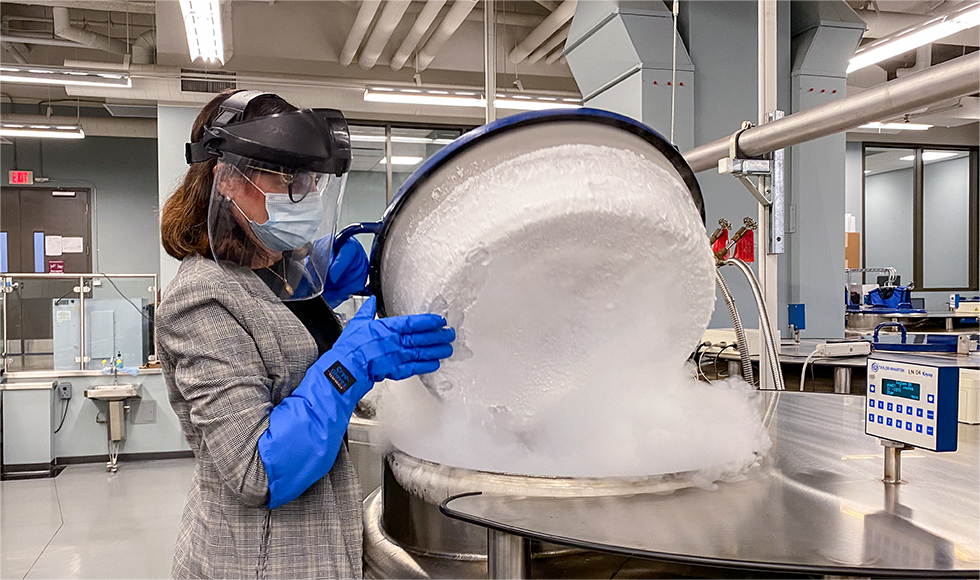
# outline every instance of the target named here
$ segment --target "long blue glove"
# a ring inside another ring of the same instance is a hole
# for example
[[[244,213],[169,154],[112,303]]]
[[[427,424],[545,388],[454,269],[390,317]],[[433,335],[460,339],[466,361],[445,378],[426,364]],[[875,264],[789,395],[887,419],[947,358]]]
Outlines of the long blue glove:
[[[323,296],[331,307],[335,308],[348,299],[351,295],[364,289],[366,284],[369,266],[369,260],[361,244],[355,238],[349,238],[336,254],[332,254],[332,237],[326,236],[314,241],[311,256],[320,271],[325,273]]]
[[[372,295],[350,321],[333,347],[313,364],[295,390],[271,411],[268,428],[259,438],[258,449],[266,471],[269,488],[269,507],[274,508],[295,499],[332,469],[355,405],[377,382],[387,378],[397,380],[438,370],[441,360],[451,356],[455,330],[446,327],[446,320],[438,315],[426,314],[376,319],[376,299]]]

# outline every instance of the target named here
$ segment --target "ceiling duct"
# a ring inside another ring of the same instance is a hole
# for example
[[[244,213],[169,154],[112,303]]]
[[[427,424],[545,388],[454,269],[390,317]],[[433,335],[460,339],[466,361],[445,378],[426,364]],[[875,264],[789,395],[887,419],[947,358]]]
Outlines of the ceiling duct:
[[[63,39],[72,41],[91,48],[117,54],[126,54],[130,51],[127,43],[101,34],[75,27],[70,22],[68,8],[62,7],[52,7],[53,16],[54,34]]]
[[[478,2],[475,0],[455,0],[441,22],[429,38],[417,56],[418,70],[425,70],[445,43],[456,31]]]
[[[157,118],[157,105],[139,105],[112,103],[104,103],[103,106],[113,117],[132,118]]]

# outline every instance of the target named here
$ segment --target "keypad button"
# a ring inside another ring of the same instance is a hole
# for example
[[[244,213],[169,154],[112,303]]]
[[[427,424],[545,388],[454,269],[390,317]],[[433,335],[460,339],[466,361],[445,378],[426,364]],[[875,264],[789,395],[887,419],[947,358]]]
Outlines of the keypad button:
[[[875,406],[875,400],[873,399],[869,399],[869,407],[874,408]]]
[[[875,420],[875,415],[873,414],[869,414],[868,417],[869,422],[872,422],[872,424]]]
[[[884,409],[884,402],[880,400],[879,400],[877,405],[879,409]]]
[[[927,395],[927,402],[930,403],[930,404],[935,402],[935,396],[931,394]]]
[[[923,417],[923,411],[921,408],[917,408],[916,411],[916,416],[919,417]]]
[[[910,406],[906,406],[906,412],[909,416],[913,415],[913,408]]]
[[[871,385],[870,388],[870,392],[874,393],[875,391],[876,393],[876,389],[875,385]]]
[[[934,411],[930,410],[927,410],[926,415],[927,415],[927,419],[932,420],[934,419]]]
[[[883,422],[884,417],[882,415],[878,415],[877,418],[877,423],[882,424]]]
[[[932,426],[928,426],[927,428],[926,426],[926,434],[930,436],[933,435],[934,431],[933,427]]]
[[[887,410],[889,411],[893,411],[893,407],[894,407],[893,403],[889,402],[887,404]]]
[[[893,419],[889,417],[889,418],[886,419],[886,422],[887,426],[892,426],[893,424]]]
[[[902,420],[896,420],[896,427],[899,429],[901,429],[903,425],[903,424]]]
[[[920,424],[916,424],[916,432],[918,433],[922,433],[922,425]]]
[[[907,421],[905,424],[907,432],[912,430],[912,423]]]
[[[897,405],[896,406],[896,410],[899,414],[903,413],[903,405],[899,404]]]

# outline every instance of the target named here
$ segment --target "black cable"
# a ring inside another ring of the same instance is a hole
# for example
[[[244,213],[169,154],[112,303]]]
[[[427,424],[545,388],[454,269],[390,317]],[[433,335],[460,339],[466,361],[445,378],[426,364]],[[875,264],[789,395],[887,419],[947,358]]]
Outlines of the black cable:
[[[70,398],[65,400],[66,402],[63,401],[63,414],[60,423],[58,427],[54,432],[55,434],[59,432],[63,426],[66,418],[71,399]]]
[[[115,284],[110,277],[107,277],[103,274],[99,274],[102,276],[109,282],[119,295],[125,299],[133,308],[137,310],[144,319],[152,324],[152,320],[135,304],[123,293],[119,289]]]
[[[722,353],[727,349],[736,347],[736,344],[728,344],[719,350],[719,351],[715,356],[714,363],[714,367],[716,378],[719,377],[718,361]]]

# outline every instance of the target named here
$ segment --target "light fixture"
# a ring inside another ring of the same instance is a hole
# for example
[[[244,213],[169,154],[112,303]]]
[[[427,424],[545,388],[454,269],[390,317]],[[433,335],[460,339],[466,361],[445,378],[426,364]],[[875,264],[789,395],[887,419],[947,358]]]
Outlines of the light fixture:
[[[23,137],[46,138],[71,139],[83,139],[85,135],[80,125],[54,125],[22,123],[9,123],[5,122],[0,124],[0,136],[7,137]]]
[[[466,91],[457,91],[383,88],[365,88],[364,101],[406,104],[486,108],[486,101],[482,94]],[[538,110],[560,108],[577,108],[581,106],[576,100],[572,99],[543,96],[515,95],[499,94],[494,101],[495,107],[503,109],[530,110]]]
[[[452,142],[454,139],[442,138],[416,137],[408,136],[392,136],[391,141],[395,143],[424,144],[446,145]],[[386,137],[382,135],[373,135],[351,134],[350,137],[352,141],[384,143],[386,141]]]
[[[0,67],[0,82],[7,82],[28,84],[90,86],[96,86],[118,88],[132,88],[131,76],[122,72],[72,70],[54,67],[29,66],[15,67],[5,65]]]
[[[980,5],[973,4],[966,8],[938,17],[918,26],[901,31],[860,48],[851,59],[846,70],[848,74],[852,72],[931,43],[961,31],[980,25]]]
[[[183,17],[191,61],[201,58],[207,62],[219,62],[224,66],[224,47],[219,0],[180,0],[180,6]]]
[[[958,156],[960,152],[948,151],[924,151],[922,155],[922,161],[934,161]],[[915,157],[913,154],[899,158],[903,161],[914,161]]]
[[[391,156],[392,165],[400,165],[411,166],[415,165],[419,163],[423,160],[423,157],[413,156],[395,156]],[[386,165],[386,158],[382,157],[380,163],[382,165]]]
[[[908,123],[890,123],[872,122],[858,127],[859,129],[882,130],[911,130],[920,131],[927,130],[933,126],[928,124]]]

